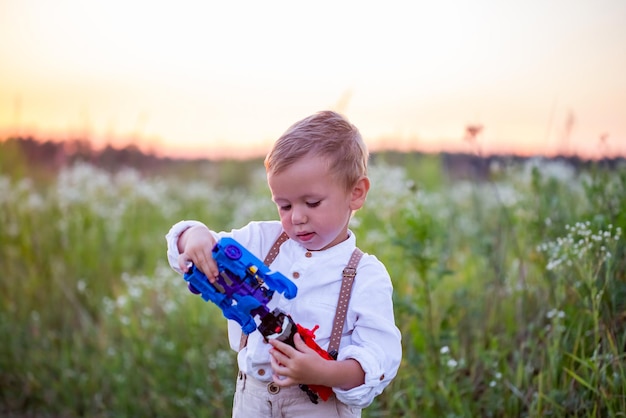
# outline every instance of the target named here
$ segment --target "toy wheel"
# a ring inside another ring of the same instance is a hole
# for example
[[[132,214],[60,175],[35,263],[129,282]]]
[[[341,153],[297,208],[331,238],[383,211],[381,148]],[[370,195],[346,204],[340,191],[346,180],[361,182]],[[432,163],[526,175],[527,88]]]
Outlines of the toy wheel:
[[[188,283],[188,288],[191,293],[196,294],[200,294],[201,292],[196,289],[191,283]]]
[[[242,254],[241,250],[236,246],[234,245],[227,245],[224,250],[225,255],[229,258],[233,260],[237,260],[237,259],[241,258]]]

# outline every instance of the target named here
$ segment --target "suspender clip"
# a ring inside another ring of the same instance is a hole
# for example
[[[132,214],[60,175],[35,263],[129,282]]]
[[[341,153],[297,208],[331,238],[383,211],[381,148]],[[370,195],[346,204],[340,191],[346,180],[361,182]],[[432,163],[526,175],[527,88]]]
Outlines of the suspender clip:
[[[353,278],[356,276],[356,272],[357,272],[356,268],[350,267],[345,267],[343,271],[343,277],[349,278]]]

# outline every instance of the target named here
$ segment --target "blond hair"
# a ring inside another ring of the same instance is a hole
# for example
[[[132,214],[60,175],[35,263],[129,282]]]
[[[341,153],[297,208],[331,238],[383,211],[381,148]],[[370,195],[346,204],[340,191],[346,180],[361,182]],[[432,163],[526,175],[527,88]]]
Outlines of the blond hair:
[[[367,175],[368,150],[357,128],[343,116],[336,112],[330,111],[322,111],[314,114],[293,124],[275,143],[265,159],[265,167],[268,174],[277,174],[283,171],[305,156],[320,157],[325,159],[330,173],[343,183],[346,189],[350,189],[362,177]]]

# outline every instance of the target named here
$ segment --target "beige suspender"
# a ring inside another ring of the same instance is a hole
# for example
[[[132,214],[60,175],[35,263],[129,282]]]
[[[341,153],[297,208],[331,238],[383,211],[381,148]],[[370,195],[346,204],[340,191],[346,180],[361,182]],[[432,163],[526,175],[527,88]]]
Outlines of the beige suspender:
[[[288,235],[283,231],[276,240],[265,258],[263,263],[269,267],[275,259],[280,251],[280,247],[285,241],[289,239]]]
[[[327,351],[336,357],[340,344],[352,288],[356,274],[356,269],[364,253],[359,248],[355,248],[347,265],[344,269],[342,283],[337,305],[329,346]],[[264,260],[264,264],[269,267],[271,263],[275,260],[280,250],[280,246],[288,239],[288,235],[283,231],[272,246]],[[242,332],[239,350],[240,352],[247,344],[248,335]]]
[[[336,357],[338,353],[342,334],[353,285],[356,274],[356,269],[364,253],[359,248],[355,248],[347,265],[343,271],[343,276],[341,288],[337,304],[329,346],[327,351],[334,357]]]

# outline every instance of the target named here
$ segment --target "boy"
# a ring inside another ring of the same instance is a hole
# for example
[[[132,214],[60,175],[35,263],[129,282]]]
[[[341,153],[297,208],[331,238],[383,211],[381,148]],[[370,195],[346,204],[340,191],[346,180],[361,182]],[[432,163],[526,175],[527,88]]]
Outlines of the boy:
[[[290,301],[277,293],[267,307],[271,310],[277,307],[291,315],[295,321],[310,329],[317,325],[316,342],[325,350],[329,344],[339,345],[337,361],[327,361],[306,345],[297,334],[294,339],[295,348],[276,340],[265,341],[258,331],[251,332],[246,342],[236,321],[228,322],[229,343],[238,354],[239,373],[233,407],[233,417],[360,417],[362,408],[367,407],[396,375],[401,359],[401,335],[395,324],[392,301],[392,283],[384,265],[373,255],[363,254],[357,267],[344,321],[334,319],[342,282],[342,272],[356,252],[356,237],[347,227],[352,214],[363,206],[370,186],[367,171],[368,152],[357,128],[336,112],[322,111],[295,123],[278,139],[265,159],[268,184],[281,221],[251,222],[242,228],[227,232],[215,232],[196,221],[180,221],[166,235],[170,265],[180,273],[187,271],[189,262],[193,262],[213,282],[219,272],[210,252],[217,240],[225,236],[231,236],[261,260],[272,251],[271,270],[281,272],[298,286],[298,295]],[[328,401],[313,404],[297,384],[330,386],[335,394]],[[331,334],[334,322],[340,322],[337,332]]]

